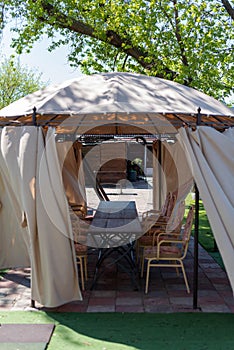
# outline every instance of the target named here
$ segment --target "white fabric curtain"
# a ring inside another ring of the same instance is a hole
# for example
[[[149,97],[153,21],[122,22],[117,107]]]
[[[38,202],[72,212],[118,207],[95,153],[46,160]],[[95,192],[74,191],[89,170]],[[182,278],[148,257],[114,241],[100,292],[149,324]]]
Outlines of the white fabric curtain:
[[[161,206],[163,205],[167,194],[169,192],[176,194],[177,198],[177,202],[184,200],[191,189],[193,185],[193,177],[189,166],[186,160],[183,148],[179,142],[170,143],[164,140],[161,144],[161,167],[158,162],[159,156],[159,147],[158,142],[154,143],[153,148],[153,184],[154,188],[153,197],[153,204],[155,209],[160,209],[159,196],[159,191],[161,191]],[[161,173],[161,178],[160,175],[160,171]]]
[[[0,268],[24,266],[31,266],[31,298],[48,307],[54,307],[73,300],[82,299],[78,284],[77,270],[74,247],[72,240],[72,230],[66,198],[62,184],[62,179],[55,144],[55,138],[53,129],[49,128],[45,141],[42,128],[28,127],[4,127],[1,133],[0,166],[1,183],[2,190],[0,196],[2,207],[0,214],[0,220],[1,228],[4,227],[0,234],[1,240]]]
[[[74,150],[74,143],[71,141],[66,141],[64,142],[57,142],[56,145],[62,176],[67,198],[70,205],[75,205],[80,208],[80,212],[86,215],[87,213],[87,203],[85,185],[85,180],[82,161],[82,154],[81,152],[82,144],[76,140]]]
[[[81,300],[82,298],[79,287],[76,260],[74,248],[72,230],[67,201],[64,190],[62,180],[62,176],[57,154],[54,129],[49,127],[46,136],[45,144],[41,131],[38,138],[37,175],[36,199],[38,234],[38,244],[36,248],[39,253],[37,265],[34,281],[39,287],[32,291],[33,299],[38,300],[42,305],[53,307],[60,305],[73,300]]]
[[[181,143],[184,145],[189,163],[195,180],[199,190],[200,196],[203,201],[215,239],[223,260],[223,261],[234,293],[234,231],[233,227],[234,207],[234,143],[233,130],[230,130],[223,134],[210,127],[200,126],[194,132],[190,129],[180,128],[178,137]]]
[[[18,128],[12,127],[6,127],[0,130],[0,199],[1,203],[0,216],[0,268],[21,267],[26,267],[30,266],[30,250],[31,242],[29,229],[35,230],[35,206],[34,197],[35,191],[34,187],[35,179],[35,172],[36,166],[34,161],[29,158],[35,154],[36,148],[35,138],[36,134],[36,128],[29,133],[27,128],[22,127]],[[25,161],[25,154],[28,153],[28,162]]]

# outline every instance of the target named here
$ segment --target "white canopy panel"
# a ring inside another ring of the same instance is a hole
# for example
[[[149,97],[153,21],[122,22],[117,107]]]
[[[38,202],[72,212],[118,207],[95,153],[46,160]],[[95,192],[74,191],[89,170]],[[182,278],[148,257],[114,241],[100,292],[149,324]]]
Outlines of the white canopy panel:
[[[211,97],[203,93],[175,82],[149,76],[131,73],[115,73],[96,74],[87,76],[82,76],[76,79],[66,81],[58,85],[53,85],[24,97],[4,108],[0,112],[0,117],[6,117],[30,115],[35,106],[38,114],[51,114],[56,115],[63,114],[74,115],[81,114],[126,113],[181,113],[186,114],[197,113],[197,109],[200,107],[203,114],[210,115],[215,115],[234,116],[234,112],[223,104]]]

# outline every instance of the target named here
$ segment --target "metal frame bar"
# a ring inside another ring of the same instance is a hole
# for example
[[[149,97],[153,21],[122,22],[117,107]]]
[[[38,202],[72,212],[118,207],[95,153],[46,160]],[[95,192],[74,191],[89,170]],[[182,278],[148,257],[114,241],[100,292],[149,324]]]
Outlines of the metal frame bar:
[[[159,191],[159,195],[158,199],[159,203],[159,208],[161,208],[162,204],[162,195],[161,191],[162,179],[162,147],[161,134],[159,134],[158,145],[158,165],[159,171],[158,175],[159,177],[158,181]]]
[[[197,309],[198,307],[198,302],[197,304],[198,296],[198,266],[199,246],[199,191],[197,186],[195,182],[195,220],[194,225],[195,223],[194,230],[194,257],[193,286],[193,309]],[[201,125],[201,109],[199,106],[197,116],[197,126]]]

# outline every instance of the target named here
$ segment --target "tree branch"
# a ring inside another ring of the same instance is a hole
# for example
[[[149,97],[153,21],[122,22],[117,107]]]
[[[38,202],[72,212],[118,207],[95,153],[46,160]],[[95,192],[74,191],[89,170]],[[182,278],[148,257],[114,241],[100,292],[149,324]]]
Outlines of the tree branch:
[[[222,2],[226,10],[231,17],[233,21],[234,19],[234,9],[228,0],[222,0]]]
[[[180,31],[180,24],[178,11],[177,6],[177,0],[173,0],[174,8],[175,27],[175,35],[180,49],[182,61],[185,66],[189,66],[187,58],[185,54],[185,50],[183,45],[182,42],[183,42],[182,39]]]
[[[89,25],[81,21],[69,18],[69,22],[67,16],[63,14],[56,9],[56,12],[54,6],[46,2],[42,2],[42,6],[44,11],[46,12],[48,16],[52,16],[56,18],[56,24],[63,28],[68,29],[76,33],[85,35],[95,39],[100,40],[111,45],[116,48],[120,50],[133,58],[144,68],[149,70],[153,68],[158,66],[158,62],[159,62],[163,68],[164,74],[155,74],[159,77],[164,78],[169,76],[173,80],[177,73],[173,71],[165,66],[162,61],[147,63],[145,59],[148,57],[147,52],[144,52],[143,50],[133,46],[130,41],[122,37],[113,30],[108,30],[103,33],[103,37],[98,36],[94,29]],[[48,23],[47,16],[41,16],[38,20]]]
[[[128,57],[128,55],[126,55],[126,56],[123,63],[122,68],[123,69],[125,69],[125,67]]]

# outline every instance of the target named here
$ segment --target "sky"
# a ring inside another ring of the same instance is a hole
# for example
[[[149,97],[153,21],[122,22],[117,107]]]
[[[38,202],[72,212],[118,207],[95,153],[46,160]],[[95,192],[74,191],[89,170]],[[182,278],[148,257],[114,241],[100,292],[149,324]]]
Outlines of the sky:
[[[47,82],[54,84],[60,83],[66,80],[74,78],[81,76],[80,70],[70,67],[68,63],[66,58],[68,49],[66,45],[51,52],[48,52],[48,40],[45,38],[39,42],[35,43],[33,48],[30,53],[26,53],[19,56],[19,58],[21,65],[26,66],[31,69],[35,69],[38,73],[42,73],[42,81]],[[3,57],[8,57],[12,54],[15,54],[15,50],[10,47],[12,35],[9,24],[4,30],[2,39],[0,47]]]

